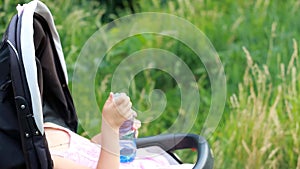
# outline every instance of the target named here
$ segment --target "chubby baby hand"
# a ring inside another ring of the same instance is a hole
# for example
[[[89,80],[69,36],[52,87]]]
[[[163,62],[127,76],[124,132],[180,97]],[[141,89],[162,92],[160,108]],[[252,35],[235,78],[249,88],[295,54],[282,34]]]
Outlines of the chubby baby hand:
[[[114,129],[119,129],[119,128],[123,123],[125,121],[129,119],[132,119],[132,117],[136,116],[136,112],[132,110],[132,104],[129,97],[124,93],[118,93],[118,95],[116,96],[111,92],[103,107],[102,116],[107,123]]]

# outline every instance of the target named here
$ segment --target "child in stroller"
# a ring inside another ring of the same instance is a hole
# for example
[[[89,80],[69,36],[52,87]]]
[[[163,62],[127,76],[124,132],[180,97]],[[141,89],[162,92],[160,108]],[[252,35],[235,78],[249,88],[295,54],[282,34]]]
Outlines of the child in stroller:
[[[113,93],[111,93],[106,101],[102,110],[102,117],[101,136],[97,136],[92,139],[93,142],[77,134],[70,129],[60,114],[64,114],[61,109],[54,108],[62,101],[52,100],[57,96],[59,92],[55,91],[60,86],[59,79],[54,75],[56,71],[55,52],[52,51],[53,47],[51,41],[51,35],[47,31],[48,29],[44,21],[39,15],[35,14],[35,17],[33,21],[34,33],[34,43],[36,56],[40,63],[42,78],[40,78],[40,90],[42,98],[44,115],[44,123],[45,133],[52,159],[54,164],[54,168],[112,168],[110,169],[119,168],[161,168],[165,167],[168,168],[172,167],[173,168],[165,157],[158,154],[146,157],[139,157],[131,163],[120,164],[119,153],[120,155],[119,144],[119,128],[125,120],[137,114],[131,108],[132,104],[129,97],[125,93],[121,93],[119,97],[113,99]],[[63,90],[67,90],[66,85]],[[181,165],[181,168],[185,165]]]
[[[54,162],[54,168],[109,168],[114,169],[121,168],[136,169],[145,168],[143,169],[152,168],[170,169],[177,168],[192,168],[193,165],[189,164],[175,165],[171,165],[167,159],[161,154],[152,155],[147,157],[139,157],[131,163],[119,163],[119,147],[118,140],[119,142],[118,131],[120,126],[127,118],[134,115],[135,113],[131,108],[131,103],[129,97],[123,94],[115,100],[113,100],[113,95],[111,92],[104,106],[102,113],[102,119],[101,136],[94,137],[91,141],[78,135],[75,133],[61,126],[48,122],[44,124],[47,139],[51,155]]]

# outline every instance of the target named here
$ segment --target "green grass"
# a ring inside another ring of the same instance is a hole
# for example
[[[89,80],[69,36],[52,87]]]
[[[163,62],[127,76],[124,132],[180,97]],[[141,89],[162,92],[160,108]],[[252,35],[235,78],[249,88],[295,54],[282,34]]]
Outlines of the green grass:
[[[294,52],[288,65],[279,63],[281,73],[278,75],[270,74],[269,69],[265,64],[262,69],[253,61],[249,52],[245,47],[244,49],[248,62],[242,81],[238,87],[238,91],[230,97],[231,111],[227,113],[226,124],[220,128],[215,134],[215,136],[211,141],[215,151],[216,161],[217,168],[299,168],[299,142],[298,137],[300,133],[299,128],[299,86],[296,80],[300,77],[298,71],[299,67],[298,56],[298,49],[296,41],[294,41]],[[272,79],[277,76],[280,76],[282,82],[277,85],[272,84]]]
[[[300,92],[300,79],[298,50],[300,31],[300,3],[296,0],[283,1],[279,0],[254,0],[250,1],[238,0],[211,1],[207,0],[188,1],[180,0],[166,1],[162,4],[155,0],[140,0],[140,12],[165,12],[185,18],[200,29],[210,40],[216,49],[225,68],[227,83],[227,100],[222,119],[217,129],[208,140],[214,152],[215,158],[215,168],[283,168],[295,168],[300,169],[300,113]],[[202,126],[210,105],[210,83],[204,67],[191,50],[172,38],[154,35],[137,35],[123,41],[114,47],[107,55],[97,75],[97,87],[95,91],[100,108],[110,89],[110,81],[115,68],[125,57],[136,51],[150,47],[164,49],[169,51],[181,57],[189,66],[193,72],[197,81],[201,97],[199,113],[191,133],[200,133]],[[55,0],[51,1],[45,1],[52,12],[60,35],[67,63],[69,74],[69,79],[71,79],[76,59],[83,45],[92,34],[102,26],[100,19],[104,11],[103,6],[95,1],[68,0],[62,1]],[[150,106],[145,99],[153,89],[160,88],[165,92],[168,102],[165,113],[156,120],[143,126],[140,130],[140,136],[156,135],[164,131],[173,123],[179,112],[180,98],[180,91],[170,76],[164,72],[152,70],[148,70],[137,75],[130,87],[130,93],[134,105],[140,110],[145,110]],[[15,4],[25,1],[13,1],[5,0],[0,2],[0,34],[3,34],[10,19],[15,12]],[[178,152],[185,161],[193,162],[195,155],[186,150],[184,153]],[[127,12],[123,12],[121,16],[129,14]]]

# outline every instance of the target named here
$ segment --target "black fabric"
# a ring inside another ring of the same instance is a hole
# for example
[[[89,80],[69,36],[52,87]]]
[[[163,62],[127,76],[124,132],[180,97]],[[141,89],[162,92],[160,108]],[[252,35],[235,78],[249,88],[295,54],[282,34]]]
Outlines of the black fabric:
[[[19,129],[18,120],[15,107],[13,91],[12,90],[12,84],[10,76],[10,55],[9,51],[8,44],[3,42],[0,48],[0,105],[0,162],[0,169],[13,168],[25,168],[24,158],[22,155],[22,146]]]
[[[77,118],[72,98],[68,89],[62,68],[52,38],[47,22],[40,15],[36,14],[35,15],[33,23],[34,29],[34,40],[36,55],[39,65],[41,68],[40,73],[43,75],[39,75],[42,79],[39,84],[40,90],[42,97],[43,104],[44,122],[52,122],[57,124],[68,128],[75,132],[76,132],[77,128]]]
[[[21,22],[16,14],[12,19],[8,27],[6,32],[3,36],[0,46],[0,169],[20,168],[37,169],[52,169],[53,165],[47,143],[44,133],[40,133],[34,120],[31,102],[31,98],[22,61],[23,61],[20,43],[20,34]],[[72,98],[68,89],[58,55],[54,47],[54,43],[47,22],[40,15],[34,14],[34,43],[36,51],[36,61],[38,72],[38,79],[43,105],[43,114],[47,122],[50,121],[69,128],[75,132],[77,128],[77,118]]]
[[[23,59],[21,49],[20,40],[21,20],[13,19],[8,29],[7,34],[8,34],[6,43],[8,43],[9,55],[10,74],[13,94],[19,129],[19,133],[21,142],[22,153],[18,154],[19,156],[23,155],[26,167],[26,168],[31,169],[49,169],[53,168],[53,165],[50,154],[47,144],[45,136],[38,129],[34,119],[33,114],[31,103],[31,98],[27,82],[24,68],[22,62]],[[10,159],[10,161],[5,161],[6,164],[10,163],[13,164],[15,159]],[[20,19],[22,16],[20,14]],[[15,166],[12,167],[15,168]]]

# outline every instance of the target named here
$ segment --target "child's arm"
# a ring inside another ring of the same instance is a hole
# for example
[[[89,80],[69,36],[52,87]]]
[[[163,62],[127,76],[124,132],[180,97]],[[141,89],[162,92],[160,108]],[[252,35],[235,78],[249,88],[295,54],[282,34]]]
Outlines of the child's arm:
[[[102,112],[102,119],[101,138],[100,136],[101,144],[101,151],[97,166],[97,169],[119,169],[120,163],[120,158],[119,137],[119,129],[123,122],[133,116],[135,112],[131,108],[132,103],[130,101],[129,97],[124,94],[120,94],[120,95],[117,99],[113,100],[113,95],[111,92],[109,97],[104,105]],[[54,162],[54,168],[65,169],[74,168],[83,169],[87,168],[76,163],[70,160],[57,156],[53,155],[52,158]],[[56,141],[55,135],[47,134],[48,138],[46,139],[54,138]]]
[[[135,112],[131,109],[132,105],[131,101],[127,95],[123,93],[119,95],[115,100],[113,97],[113,93],[110,93],[109,97],[104,105],[102,112],[102,117],[101,140],[101,151],[97,167],[99,169],[107,169],[105,168],[114,169],[118,169],[120,164],[120,160],[119,135],[119,129],[125,120],[129,119],[133,116]]]

